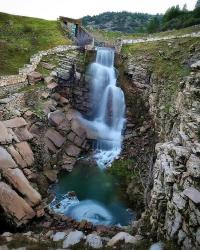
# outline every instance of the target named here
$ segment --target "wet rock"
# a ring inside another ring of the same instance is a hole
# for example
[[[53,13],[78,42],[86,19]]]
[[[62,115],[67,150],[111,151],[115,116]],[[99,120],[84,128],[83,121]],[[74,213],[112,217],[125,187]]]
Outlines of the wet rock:
[[[79,243],[81,240],[85,238],[85,234],[84,236],[83,232],[79,231],[75,230],[77,231],[73,231],[69,233],[63,243],[63,248],[67,248],[74,245]]]
[[[87,244],[91,247],[95,249],[98,249],[103,247],[103,246],[102,242],[101,237],[94,233],[87,235],[86,240],[86,244]]]
[[[0,202],[1,206],[5,212],[7,216],[13,219],[17,226],[19,226],[22,224],[27,223],[28,220],[33,218],[35,215],[35,213],[28,203],[23,199],[13,190],[6,184],[2,182],[0,182]]]
[[[49,181],[53,183],[54,182],[57,180],[57,176],[58,172],[57,170],[46,170],[43,172],[46,177],[47,177]]]
[[[62,159],[63,166],[62,164],[61,168],[66,170],[70,172],[73,170],[73,167],[76,162],[76,159],[74,157],[70,157],[65,154],[63,156],[63,161]]]
[[[58,241],[64,240],[65,236],[66,238],[66,233],[64,232],[57,232],[53,235],[52,236],[53,241],[57,242]]]
[[[12,158],[10,154],[2,147],[0,147],[0,170],[3,170],[11,168],[16,168],[17,166],[15,162]]]
[[[8,169],[3,172],[3,176],[8,180],[8,182],[14,186],[16,190],[17,190],[26,197],[26,198],[30,203],[33,207],[41,202],[41,197],[39,193],[34,189],[32,187],[29,182],[26,178],[21,170],[17,168],[14,169]]]
[[[18,117],[8,120],[3,121],[4,126],[8,128],[17,128],[22,127],[27,125],[27,122],[23,119],[25,118],[19,117]]]
[[[20,154],[25,162],[26,162],[28,166],[31,166],[34,162],[34,156],[32,151],[28,143],[26,142],[22,142],[18,143],[15,145],[17,150]]]
[[[184,192],[182,193],[186,196],[196,204],[200,204],[200,192],[196,189],[192,187],[190,187],[186,189],[183,191]]]

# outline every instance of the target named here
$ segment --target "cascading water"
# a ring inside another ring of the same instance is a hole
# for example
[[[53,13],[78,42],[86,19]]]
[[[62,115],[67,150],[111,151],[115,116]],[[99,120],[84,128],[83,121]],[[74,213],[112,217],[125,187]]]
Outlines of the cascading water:
[[[95,152],[94,153],[94,157],[98,165],[103,168],[111,164],[114,159],[119,155],[121,151],[122,137],[122,130],[124,126],[125,121],[124,117],[125,105],[124,95],[122,90],[116,86],[116,71],[114,67],[114,50],[109,48],[97,48],[96,62],[92,63],[89,69],[88,75],[91,82],[92,110],[92,116],[91,120],[87,120],[83,118],[81,118],[82,123],[91,131],[95,134],[96,139],[94,145]]]
[[[92,104],[92,114],[90,118],[86,119],[80,115],[79,120],[94,140],[94,157],[99,167],[104,168],[112,163],[113,160],[117,158],[121,151],[122,139],[122,132],[125,121],[124,117],[125,105],[123,90],[116,86],[116,71],[114,67],[114,50],[107,48],[97,48],[96,62],[90,65],[87,76],[90,80]],[[79,221],[84,220],[90,221],[94,224],[113,225],[127,225],[133,217],[133,213],[126,209],[118,198],[114,197],[117,192],[116,188],[113,183],[103,171],[96,169],[97,173],[91,173],[92,168],[85,169],[81,167],[80,169],[76,168],[70,176],[66,176],[65,180],[58,185],[55,189],[57,194],[50,206],[58,213],[63,213],[70,216]],[[71,197],[66,195],[66,191],[75,190],[77,196]],[[67,188],[62,190],[65,185],[66,182]]]

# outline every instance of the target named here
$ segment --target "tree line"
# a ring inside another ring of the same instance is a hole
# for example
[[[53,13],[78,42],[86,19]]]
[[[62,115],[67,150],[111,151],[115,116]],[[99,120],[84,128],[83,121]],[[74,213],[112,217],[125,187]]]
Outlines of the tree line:
[[[147,25],[146,30],[149,33],[154,33],[156,32],[183,28],[195,25],[200,24],[200,0],[198,0],[196,4],[195,9],[191,11],[188,10],[186,4],[182,9],[178,4],[177,6],[173,6],[167,10],[163,16],[157,15],[153,17]]]

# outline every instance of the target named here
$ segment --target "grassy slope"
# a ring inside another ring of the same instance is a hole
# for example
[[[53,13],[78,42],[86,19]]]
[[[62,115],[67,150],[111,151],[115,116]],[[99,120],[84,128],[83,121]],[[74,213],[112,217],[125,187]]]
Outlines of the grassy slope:
[[[140,33],[128,34],[120,32],[112,31],[107,31],[99,29],[92,29],[91,28],[90,33],[93,34],[96,39],[100,41],[104,41],[112,43],[116,41],[118,39],[136,39],[140,38],[157,37],[174,36],[178,36],[194,32],[200,32],[200,25],[195,25],[197,26],[194,26],[178,30],[167,31],[163,32],[155,33],[150,35],[146,33]]]
[[[57,21],[51,21],[35,18],[19,16],[11,15],[3,13],[0,13],[0,75],[12,74],[16,74],[18,72],[18,68],[22,67],[24,64],[29,62],[30,56],[39,51],[48,49],[58,45],[69,44],[72,42],[66,38]]]
[[[160,112],[165,114],[167,120],[173,119],[174,111],[174,104],[177,92],[181,91],[182,86],[180,83],[185,76],[189,75],[190,72],[189,61],[191,57],[196,55],[196,54],[200,53],[200,38],[182,38],[166,41],[153,42],[136,44],[131,45],[123,46],[122,53],[123,55],[132,57],[134,62],[141,65],[145,64],[148,65],[148,70],[153,73],[155,79],[154,83],[157,87],[157,97],[158,101],[157,105],[160,109],[159,113]],[[151,58],[146,60],[145,58]]]

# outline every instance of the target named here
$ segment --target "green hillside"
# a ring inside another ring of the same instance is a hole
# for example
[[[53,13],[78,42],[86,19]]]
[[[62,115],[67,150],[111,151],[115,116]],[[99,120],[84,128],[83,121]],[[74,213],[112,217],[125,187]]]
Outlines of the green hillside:
[[[16,74],[19,68],[23,66],[24,64],[29,62],[30,56],[39,51],[48,49],[58,45],[70,44],[71,42],[66,36],[60,26],[59,22],[55,21],[51,21],[35,18],[28,17],[18,16],[2,13],[0,13],[0,75],[11,74]]]
[[[87,16],[83,17],[83,25],[90,28],[107,30],[112,31],[118,31],[126,33],[135,33],[143,31],[149,22],[155,16],[153,15],[142,13],[132,13],[124,11],[122,12],[106,12],[98,15],[92,16]]]

